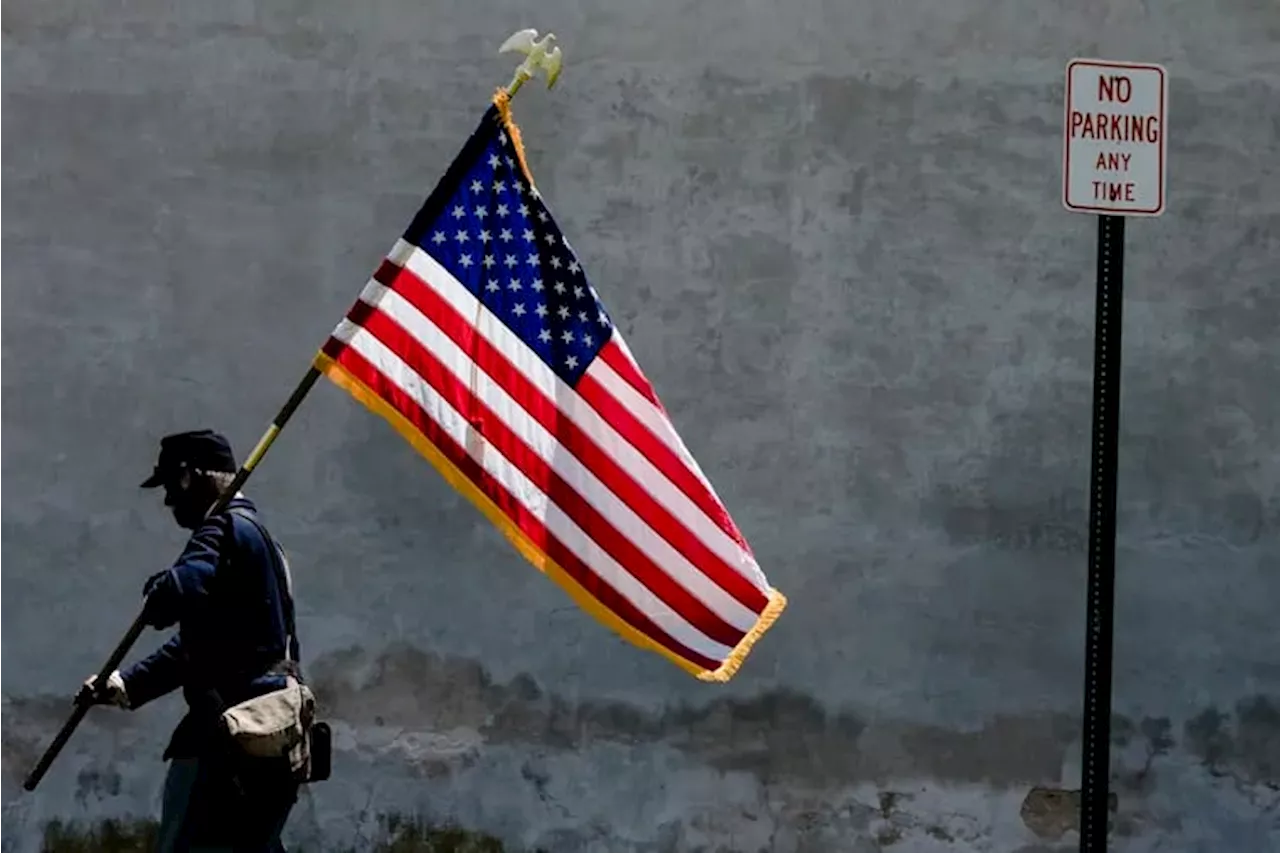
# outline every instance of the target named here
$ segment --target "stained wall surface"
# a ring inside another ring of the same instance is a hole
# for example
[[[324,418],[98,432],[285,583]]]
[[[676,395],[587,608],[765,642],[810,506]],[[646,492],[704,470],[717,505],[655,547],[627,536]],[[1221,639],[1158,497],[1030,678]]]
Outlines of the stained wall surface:
[[[537,182],[691,448],[791,607],[729,685],[707,686],[601,628],[525,562],[383,422],[328,384],[317,385],[253,477],[249,489],[294,557],[306,661],[338,738],[333,779],[304,793],[288,831],[298,850],[372,849],[396,822],[452,823],[519,849],[637,851],[1074,851],[1071,789],[1078,789],[1093,325],[1094,219],[1064,212],[1060,200],[1063,67],[1075,55],[1162,62],[1170,69],[1168,213],[1128,223],[1117,554],[1113,850],[1258,853],[1280,847],[1280,332],[1280,8],[1267,0],[1031,4],[1000,2],[507,3],[84,3],[8,2],[4,14],[3,287],[3,850],[36,851],[52,820],[68,834],[158,813],[164,739],[182,707],[177,695],[135,714],[94,709],[34,795],[19,783],[66,716],[72,691],[103,662],[136,611],[142,582],[183,544],[155,496],[138,490],[162,433],[212,424],[247,452],[513,68],[495,49],[517,27],[555,30],[568,60],[557,88],[525,87],[514,103]],[[149,631],[130,659],[164,639]]]

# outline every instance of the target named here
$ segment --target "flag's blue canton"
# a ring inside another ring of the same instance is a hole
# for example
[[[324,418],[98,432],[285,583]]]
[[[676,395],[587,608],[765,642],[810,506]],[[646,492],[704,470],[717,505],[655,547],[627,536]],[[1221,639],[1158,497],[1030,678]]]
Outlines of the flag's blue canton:
[[[574,386],[613,331],[612,324],[573,251],[538,194],[525,179],[510,138],[500,124],[487,118],[478,134],[489,137],[469,150],[480,152],[471,163],[461,163],[459,182],[435,220],[418,224],[417,244],[432,256],[488,308],[568,384]]]

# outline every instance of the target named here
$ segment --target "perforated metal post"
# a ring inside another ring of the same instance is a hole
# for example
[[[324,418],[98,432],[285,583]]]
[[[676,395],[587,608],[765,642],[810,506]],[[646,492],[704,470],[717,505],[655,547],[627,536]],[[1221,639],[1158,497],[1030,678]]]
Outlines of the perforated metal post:
[[[1080,804],[1080,851],[1105,853],[1107,846],[1114,595],[1117,464],[1123,306],[1124,216],[1098,216],[1091,476],[1090,485],[1089,536],[1081,797]]]

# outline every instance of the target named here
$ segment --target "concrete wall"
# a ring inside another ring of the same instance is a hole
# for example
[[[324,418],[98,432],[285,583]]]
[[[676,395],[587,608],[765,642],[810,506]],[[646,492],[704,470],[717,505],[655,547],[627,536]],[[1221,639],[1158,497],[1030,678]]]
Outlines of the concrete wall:
[[[455,824],[500,838],[511,850],[1074,851],[1069,789],[1077,787],[1093,320],[1093,219],[1064,212],[1059,204],[1062,68],[1073,54],[1160,61],[1171,69],[1169,213],[1129,224],[1115,670],[1115,851],[1261,852],[1280,844],[1280,543],[1280,168],[1280,11],[1272,0],[1144,2],[647,3],[86,3],[8,2],[4,18],[3,847],[33,851],[48,823],[157,815],[163,741],[182,706],[176,696],[135,715],[95,709],[35,795],[22,795],[19,782],[64,719],[77,682],[98,667],[134,614],[143,578],[175,556],[183,541],[153,495],[138,491],[161,433],[205,424],[224,428],[245,454],[514,65],[495,48],[517,26],[556,30],[568,54],[558,89],[526,88],[515,104],[538,182],[697,457],[792,606],[729,686],[707,686],[607,633],[528,566],[384,424],[332,386],[318,385],[250,483],[295,560],[307,660],[339,737],[334,780],[307,791],[289,826],[298,849],[370,849],[386,819]],[[164,639],[150,631],[130,658]]]

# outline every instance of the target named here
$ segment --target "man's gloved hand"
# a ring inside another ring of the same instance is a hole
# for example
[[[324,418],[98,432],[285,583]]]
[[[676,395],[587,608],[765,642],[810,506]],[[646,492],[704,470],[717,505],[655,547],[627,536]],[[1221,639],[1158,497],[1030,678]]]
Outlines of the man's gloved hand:
[[[147,578],[144,584],[143,591],[143,597],[149,596],[159,582],[168,574],[168,570],[163,570],[153,574]]]
[[[116,670],[111,673],[104,687],[100,689],[96,686],[97,674],[92,675],[86,679],[77,698],[77,703],[86,702],[95,705],[112,705],[123,708],[130,708],[130,703],[120,671]]]

